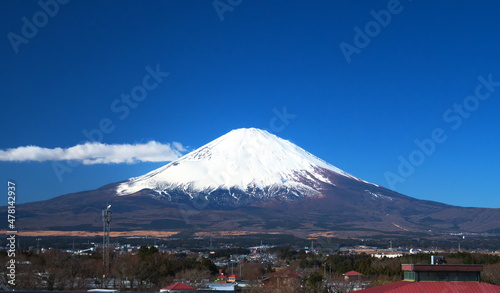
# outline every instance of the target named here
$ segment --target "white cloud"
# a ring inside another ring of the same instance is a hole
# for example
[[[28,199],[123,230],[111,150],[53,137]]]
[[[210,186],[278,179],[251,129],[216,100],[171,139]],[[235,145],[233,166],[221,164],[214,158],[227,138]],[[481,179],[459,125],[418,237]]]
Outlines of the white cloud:
[[[0,161],[22,162],[31,161],[43,162],[44,161],[62,161],[71,160],[80,161],[84,164],[90,165],[93,164],[111,164],[126,163],[149,162],[158,162],[171,161],[180,157],[186,150],[181,143],[175,142],[168,144],[163,144],[155,141],[151,141],[143,144],[115,144],[91,143],[89,142],[68,148],[46,148],[35,146],[26,146],[4,150],[0,150]]]
[[[184,152],[188,150],[186,149],[185,148],[181,143],[177,142],[173,142],[172,145],[174,148],[182,152]]]

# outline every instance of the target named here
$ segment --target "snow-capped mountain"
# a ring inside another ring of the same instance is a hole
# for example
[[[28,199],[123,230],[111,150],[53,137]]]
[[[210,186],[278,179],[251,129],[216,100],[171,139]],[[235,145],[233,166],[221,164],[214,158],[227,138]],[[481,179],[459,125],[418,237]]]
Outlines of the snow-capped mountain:
[[[321,189],[326,185],[335,185],[333,174],[361,181],[363,181],[318,158],[294,144],[264,130],[252,128],[244,128],[234,130],[164,166],[140,177],[132,178],[118,186],[117,195],[129,195],[145,189],[151,190],[160,195],[169,197],[173,191],[184,191],[190,194],[202,192],[208,197],[216,190],[231,190],[230,195],[236,199],[240,198],[242,192],[256,197],[263,198],[284,195],[288,197],[321,196]]]
[[[306,238],[327,235],[365,237],[369,235],[387,234],[393,236],[398,233],[435,236],[451,232],[497,233],[500,226],[500,209],[468,208],[452,206],[436,202],[416,199],[359,179],[322,160],[293,144],[263,130],[250,128],[234,130],[188,154],[177,160],[147,174],[121,182],[108,184],[98,189],[59,196],[49,200],[19,205],[24,214],[18,225],[24,230],[100,231],[102,227],[101,216],[102,208],[113,204],[113,227],[122,231],[136,230],[217,233],[280,233],[291,234]]]

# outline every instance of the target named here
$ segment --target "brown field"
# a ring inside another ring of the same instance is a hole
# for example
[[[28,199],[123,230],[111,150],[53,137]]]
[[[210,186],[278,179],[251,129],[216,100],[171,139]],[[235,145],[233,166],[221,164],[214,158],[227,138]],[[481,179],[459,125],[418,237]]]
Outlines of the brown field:
[[[325,232],[320,232],[312,233],[307,236],[309,236],[308,239],[315,239],[319,237],[336,237],[339,235],[336,232],[332,231],[329,231]]]
[[[35,237],[44,236],[71,236],[84,237],[101,236],[104,234],[101,232],[75,231],[21,231],[16,234],[22,236],[31,236]],[[137,230],[135,231],[110,232],[110,237],[135,237],[133,236],[144,237],[148,236],[151,237],[168,237],[176,234],[180,232],[166,231],[155,231]],[[2,233],[7,234],[7,231],[2,231]]]
[[[215,237],[236,236],[250,235],[255,234],[272,234],[274,235],[279,234],[283,234],[285,233],[275,232],[266,232],[246,231],[217,231],[215,232],[198,232],[194,234],[194,236],[201,237],[206,237],[210,236]]]

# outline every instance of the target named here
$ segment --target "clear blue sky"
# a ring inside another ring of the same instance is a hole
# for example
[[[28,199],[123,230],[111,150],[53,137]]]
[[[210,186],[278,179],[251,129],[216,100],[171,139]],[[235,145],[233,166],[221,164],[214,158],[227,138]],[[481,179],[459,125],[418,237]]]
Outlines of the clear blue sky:
[[[2,182],[12,178],[18,184],[18,203],[47,199],[63,194],[91,189],[143,174],[166,163],[139,158],[132,163],[121,163],[130,152],[125,149],[116,162],[104,156],[103,162],[84,163],[81,159],[57,176],[53,163],[68,165],[57,152],[86,143],[85,130],[104,148],[143,145],[151,141],[169,150],[170,157],[198,147],[235,128],[254,127],[266,129],[293,142],[326,161],[362,179],[388,187],[410,196],[457,205],[500,208],[500,130],[500,17],[500,4],[493,1],[471,1],[458,4],[442,1],[265,1],[236,0],[198,1],[41,1],[42,7],[35,1],[0,1],[1,106],[0,175]],[[31,161],[24,146],[33,146],[34,157],[41,161]],[[414,140],[426,142],[425,151],[420,151]],[[409,161],[410,169],[401,167],[401,159]],[[104,129],[101,138],[94,129]],[[133,94],[138,101],[123,97]],[[84,150],[94,152],[95,145]]]

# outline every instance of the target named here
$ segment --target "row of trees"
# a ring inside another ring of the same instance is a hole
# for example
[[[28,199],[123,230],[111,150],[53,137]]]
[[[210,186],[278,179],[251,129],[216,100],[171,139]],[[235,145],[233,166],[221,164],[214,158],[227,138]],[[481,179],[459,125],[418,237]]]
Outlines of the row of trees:
[[[193,256],[159,253],[155,247],[149,248],[144,246],[136,253],[127,253],[112,255],[110,263],[110,275],[103,279],[103,262],[101,252],[86,256],[73,254],[57,250],[52,250],[43,254],[29,253],[17,253],[16,258],[16,287],[11,289],[22,290],[84,290],[94,287],[100,288],[104,282],[123,290],[133,290],[145,291],[156,290],[169,283],[175,278],[204,279],[210,278],[219,271],[210,259]],[[1,278],[5,281],[8,273],[6,266],[2,266],[0,270]],[[0,253],[0,262],[5,263],[9,260],[6,253]]]
[[[298,263],[298,267],[304,270],[313,269],[323,270],[323,274],[325,278],[338,278],[344,273],[353,270],[362,273],[369,279],[376,281],[377,284],[392,281],[401,280],[403,275],[400,264],[417,263],[421,264],[430,263],[430,254],[417,254],[405,256],[397,258],[386,258],[378,259],[366,254],[337,254],[326,256],[307,253],[303,250],[297,251],[289,247],[279,247],[274,250],[279,257],[288,263]],[[463,252],[454,253],[443,254],[449,264],[484,264],[484,269],[482,275],[482,281],[498,285],[500,285],[500,255]]]
[[[237,268],[226,268],[227,272],[241,273],[243,277],[255,286],[250,292],[323,292],[325,281],[332,283],[341,283],[343,273],[354,270],[365,275],[365,280],[373,280],[373,286],[402,279],[401,263],[429,263],[430,254],[419,254],[392,259],[377,259],[365,254],[356,255],[346,254],[325,255],[308,253],[287,247],[280,247],[273,250],[278,256],[279,264],[288,264],[290,269],[302,273],[302,278],[281,283],[281,289],[274,286],[259,288],[263,277],[272,275],[274,268],[269,264],[246,262]],[[139,250],[133,253],[114,254],[111,258],[110,275],[106,277],[117,289],[125,291],[156,291],[178,279],[200,284],[205,279],[214,279],[219,272],[212,260],[194,255],[173,255],[159,252],[155,247],[142,246]],[[57,250],[52,250],[43,254],[29,253],[18,253],[16,257],[16,287],[11,289],[24,290],[84,290],[102,286],[103,278],[103,265],[101,252],[86,256],[81,256]],[[495,255],[460,252],[445,255],[448,263],[485,264],[482,276],[483,280],[500,286],[500,257]],[[234,253],[245,253],[246,251],[218,251],[219,256],[228,256]],[[0,269],[0,278],[6,281],[7,267],[3,265]],[[5,264],[9,259],[5,252],[0,252],[0,260]]]

